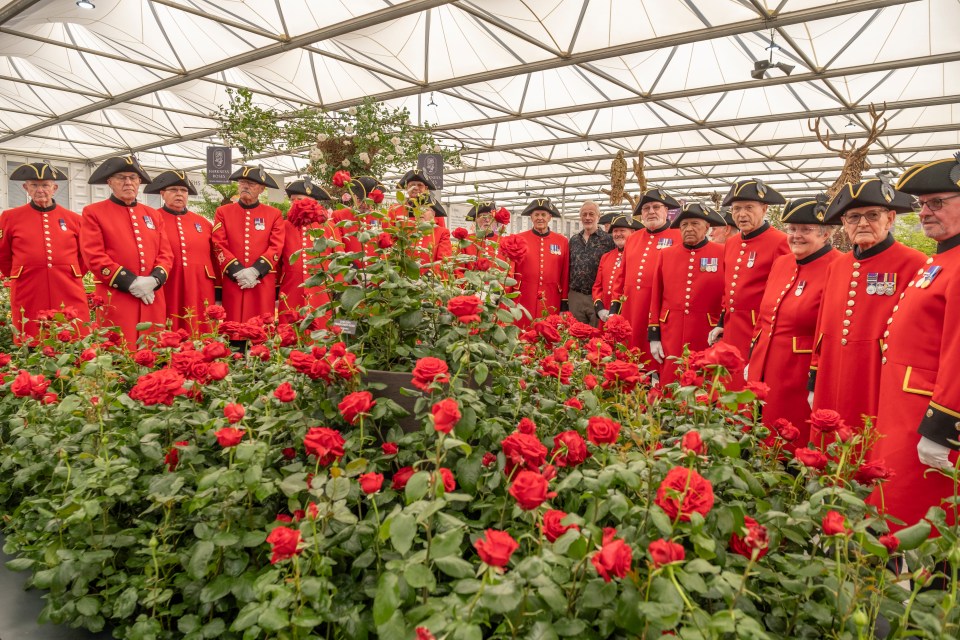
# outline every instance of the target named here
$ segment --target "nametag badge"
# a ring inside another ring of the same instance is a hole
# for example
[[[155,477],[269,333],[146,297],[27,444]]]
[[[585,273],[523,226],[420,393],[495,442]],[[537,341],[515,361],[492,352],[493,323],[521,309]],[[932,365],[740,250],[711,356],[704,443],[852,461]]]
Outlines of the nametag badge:
[[[673,239],[669,238],[661,238],[658,239],[656,248],[659,250],[673,246]]]
[[[143,218],[145,225],[148,229],[155,230],[156,228],[152,217],[148,215],[144,215]]]
[[[340,319],[333,321],[333,325],[341,330],[341,332],[349,335],[353,335],[356,333],[357,325],[357,321]]]
[[[553,255],[561,255],[561,248],[559,244],[551,244],[550,247],[550,254]]]
[[[195,223],[195,228],[198,233],[202,233],[203,229],[202,230],[202,225],[199,223]]]
[[[59,220],[59,225],[62,231],[66,231],[68,230],[67,225],[65,219],[61,218]]]
[[[795,296],[800,296],[803,292],[804,289],[806,285],[806,280],[802,280],[797,283],[797,285],[795,291]]]
[[[756,252],[750,252],[749,257],[748,255],[747,268],[751,268],[755,265],[757,254]]]
[[[928,288],[932,282],[942,270],[942,266],[938,265],[935,265],[928,268],[924,273],[920,281],[917,282],[916,286],[923,289]]]
[[[254,229],[260,231],[265,230],[265,225],[264,218],[254,218]]]

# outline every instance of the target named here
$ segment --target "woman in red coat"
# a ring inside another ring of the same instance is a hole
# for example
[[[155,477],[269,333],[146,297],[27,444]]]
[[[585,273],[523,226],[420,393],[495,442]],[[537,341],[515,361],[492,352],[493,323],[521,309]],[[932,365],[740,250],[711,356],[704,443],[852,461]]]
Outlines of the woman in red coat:
[[[514,265],[514,274],[520,294],[515,302],[528,312],[532,320],[525,315],[516,324],[523,329],[543,315],[555,314],[567,310],[569,262],[568,241],[566,237],[549,229],[550,218],[562,216],[549,199],[539,198],[532,201],[520,215],[531,216],[533,228],[516,235],[528,245],[525,257]]]
[[[833,199],[826,214],[828,223],[841,223],[855,249],[838,259],[830,266],[818,318],[811,368],[811,381],[813,385],[813,409],[831,409],[838,412],[847,425],[855,429],[863,427],[865,416],[876,417],[878,408],[881,366],[889,318],[910,280],[926,259],[923,253],[894,241],[891,231],[897,214],[912,211],[912,199],[881,180],[873,179],[853,185],[848,183]],[[817,446],[829,445],[816,428],[811,428],[811,441]]]
[[[819,199],[801,198],[786,204],[782,217],[792,254],[779,257],[773,264],[761,303],[746,374],[747,380],[767,383],[770,389],[763,408],[762,419],[768,427],[780,419],[788,420],[799,430],[800,436],[788,445],[791,450],[797,446],[804,446],[809,440],[809,420],[811,408],[808,402],[807,385],[818,312],[826,282],[828,268],[840,255],[830,244],[831,226],[825,225],[826,197]]]
[[[677,380],[675,361],[666,359],[681,357],[686,346],[691,352],[706,349],[708,333],[718,322],[721,313],[724,275],[723,247],[706,239],[708,228],[725,224],[718,212],[697,203],[688,203],[670,226],[681,231],[682,244],[660,251],[654,272],[648,329],[651,356],[661,365],[660,381],[664,386]]]
[[[191,335],[209,330],[209,324],[205,319],[206,307],[216,303],[216,289],[220,284],[217,270],[213,260],[212,225],[209,220],[187,209],[188,195],[197,195],[197,191],[184,172],[171,170],[162,173],[155,177],[144,193],[159,193],[164,203],[160,210],[174,256],[170,275],[164,288],[167,314],[172,330],[182,329]]]

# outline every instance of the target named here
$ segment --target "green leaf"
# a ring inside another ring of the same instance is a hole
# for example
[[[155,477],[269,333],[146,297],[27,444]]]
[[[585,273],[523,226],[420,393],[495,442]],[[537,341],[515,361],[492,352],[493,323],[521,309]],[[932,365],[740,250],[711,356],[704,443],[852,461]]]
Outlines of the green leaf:
[[[279,607],[271,606],[267,606],[267,608],[262,612],[257,620],[257,624],[264,629],[271,631],[278,631],[286,628],[289,624],[289,618],[286,610]]]
[[[200,601],[205,604],[213,602],[222,598],[226,595],[230,593],[234,578],[226,575],[221,575],[216,577],[213,581],[207,584],[200,592]]]
[[[341,476],[329,479],[324,489],[324,493],[333,501],[345,499],[349,495],[350,489],[350,482],[348,478]]]
[[[488,368],[486,364],[482,363],[478,363],[474,368],[474,379],[478,385],[482,385],[486,380],[488,376]]]
[[[91,596],[85,596],[76,601],[76,608],[79,613],[85,616],[94,616],[100,611],[100,603],[98,599]]]
[[[924,541],[929,538],[931,530],[931,524],[925,520],[921,520],[916,524],[900,530],[895,534],[899,541],[898,551],[902,551],[915,549]]]
[[[539,621],[534,623],[529,633],[526,637],[535,640],[557,640],[558,636],[551,624],[545,621]]]
[[[430,474],[424,470],[417,472],[409,479],[405,488],[405,494],[408,505],[423,498],[426,494],[429,488]]]
[[[382,573],[380,577],[376,593],[374,598],[373,613],[374,622],[378,627],[386,623],[397,610],[400,604],[399,583],[397,576],[392,573]]]
[[[390,538],[394,547],[401,555],[405,555],[410,549],[414,538],[416,534],[416,522],[413,516],[403,513],[398,513],[391,519],[390,526]]]
[[[230,629],[234,631],[242,631],[251,627],[256,624],[262,610],[269,605],[257,602],[252,602],[243,607],[231,625]]]
[[[437,568],[446,575],[455,579],[465,578],[474,574],[475,568],[467,561],[461,558],[453,556],[446,556],[448,557],[436,558],[433,561]]]
[[[118,619],[129,618],[135,611],[138,601],[138,593],[136,588],[132,587],[128,587],[116,598],[114,602],[112,618]]]
[[[7,562],[6,563],[6,567],[12,571],[24,571],[31,568],[35,562],[32,558],[16,558]]]
[[[349,286],[340,295],[340,305],[344,311],[351,311],[365,298],[365,288],[354,286]]]
[[[198,579],[206,576],[207,568],[215,548],[213,542],[209,541],[200,541],[195,544],[192,552],[186,567],[188,574],[191,578]]]
[[[431,544],[431,557],[435,560],[449,556],[459,552],[464,530],[457,528],[446,531],[434,537]]]
[[[403,576],[409,586],[415,588],[427,588],[431,590],[436,586],[436,581],[432,573],[428,567],[422,564],[414,564],[406,567]]]

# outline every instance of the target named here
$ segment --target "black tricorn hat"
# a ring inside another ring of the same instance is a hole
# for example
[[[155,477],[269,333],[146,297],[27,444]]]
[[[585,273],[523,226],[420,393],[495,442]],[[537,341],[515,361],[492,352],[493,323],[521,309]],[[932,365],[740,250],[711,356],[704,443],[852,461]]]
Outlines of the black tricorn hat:
[[[378,179],[371,176],[361,176],[352,178],[349,183],[345,185],[348,191],[357,198],[362,200],[369,198],[372,191],[377,189],[383,192],[384,188]]]
[[[709,226],[714,227],[726,226],[726,222],[722,216],[716,210],[699,203],[688,203],[683,205],[681,212],[676,217],[671,224],[671,228],[678,229],[681,221],[688,219],[695,219],[707,222]]]
[[[773,205],[786,203],[785,198],[778,192],[771,187],[767,186],[761,179],[751,178],[736,182],[722,201],[721,206],[728,206],[735,201],[751,201]]]
[[[67,174],[46,162],[37,162],[22,165],[18,167],[9,176],[9,180],[54,180],[59,181],[68,179]]]
[[[318,201],[332,199],[329,193],[321,186],[313,183],[308,177],[303,179],[298,180],[286,185],[285,190],[287,196],[299,195],[303,195]]]
[[[96,168],[88,180],[88,184],[107,184],[107,179],[117,173],[122,172],[133,172],[140,176],[142,184],[150,184],[152,180],[148,173],[145,171],[137,159],[132,154],[124,156],[117,156],[109,158]]]
[[[242,166],[230,176],[230,181],[237,181],[241,179],[246,179],[270,188],[278,189],[279,185],[272,177],[268,175],[262,167]]]
[[[408,171],[397,183],[400,188],[405,188],[408,182],[413,181],[421,182],[430,190],[435,190],[436,188],[434,184],[422,169],[414,169]]]
[[[829,200],[826,194],[819,194],[815,197],[803,197],[794,199],[788,202],[784,207],[781,220],[784,224],[808,224],[819,225],[838,224],[839,217],[836,222],[828,220],[826,214],[829,204]]]
[[[480,214],[488,213],[492,213],[496,211],[497,207],[494,201],[480,201],[473,205],[466,215],[466,221],[475,221],[477,216]]]
[[[609,223],[611,232],[617,228],[624,228],[628,229],[637,230],[644,228],[639,222],[634,221],[632,217],[622,213],[605,214],[610,217]]]
[[[911,196],[896,190],[886,181],[879,179],[870,179],[856,184],[846,183],[831,201],[825,215],[828,224],[840,224],[840,216],[850,208],[875,205],[901,213],[913,212],[913,200]]]
[[[560,213],[552,203],[549,198],[536,198],[530,202],[526,208],[521,212],[521,216],[530,216],[535,210],[542,210],[548,212],[553,217],[561,218],[562,217]]]
[[[639,216],[643,205],[650,202],[658,202],[663,204],[669,209],[677,209],[681,208],[681,204],[675,199],[667,194],[660,188],[650,189],[642,195],[633,212],[633,216]]]
[[[727,226],[733,227],[738,230],[738,228],[730,212],[729,207],[722,207],[719,213],[724,220]]]
[[[144,194],[155,194],[167,188],[177,186],[186,187],[189,195],[199,195],[191,180],[188,179],[185,172],[176,170],[167,170],[154,177],[152,181],[144,190]]]
[[[896,186],[897,190],[912,195],[922,195],[931,193],[952,192],[960,192],[960,152],[953,155],[953,157],[915,165],[906,170],[901,176]]]

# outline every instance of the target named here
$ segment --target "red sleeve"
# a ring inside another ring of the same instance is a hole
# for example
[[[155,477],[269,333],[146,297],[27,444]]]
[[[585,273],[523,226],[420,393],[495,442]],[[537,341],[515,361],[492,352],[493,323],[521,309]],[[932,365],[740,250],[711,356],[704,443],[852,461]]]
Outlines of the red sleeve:
[[[660,319],[662,303],[662,298],[664,290],[663,275],[663,257],[666,251],[656,251],[657,255],[653,275],[651,296],[647,330],[650,341],[660,340]],[[634,328],[634,332],[642,329]]]
[[[123,266],[114,260],[107,254],[103,230],[99,217],[99,212],[95,206],[89,206],[84,208],[81,218],[80,237],[80,250],[86,264],[93,273],[97,279],[111,285],[116,277],[120,274]]]
[[[173,256],[173,252],[166,231],[164,217],[161,212],[152,209],[158,232],[158,238],[159,244],[154,269],[161,268],[167,278],[172,270]]]
[[[0,218],[0,273],[5,277],[9,277],[12,269],[12,251],[11,240],[8,227],[8,222],[10,219],[9,212],[5,212]]]
[[[303,247],[300,246],[302,241],[298,229],[288,221],[285,221],[283,225],[284,231],[284,243],[280,263],[277,267],[277,270],[279,275],[278,282],[282,283],[284,278],[284,274],[289,272],[291,256]]]
[[[229,248],[228,238],[226,229],[224,225],[225,218],[224,213],[224,207],[219,207],[215,214],[212,232],[212,241],[216,262],[222,277],[233,264],[239,264],[238,260]]]
[[[603,284],[604,268],[606,260],[606,254],[601,258],[596,277],[591,290],[592,298],[595,306],[598,302],[602,303]]]
[[[282,218],[282,214],[278,210],[274,209],[276,215],[274,216],[266,253],[259,257],[269,263],[274,270],[278,270],[281,255],[284,248],[286,235],[285,230],[286,221]]]
[[[72,211],[66,210],[68,212],[64,215],[68,221],[72,229],[77,235],[78,240],[77,247],[77,263],[81,274],[85,274],[88,270],[86,263],[81,250],[79,240],[82,221],[82,217]]]
[[[436,226],[435,229],[437,236],[434,249],[435,255],[434,260],[438,261],[451,256],[452,254],[451,235],[449,230],[443,227]]]

